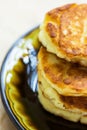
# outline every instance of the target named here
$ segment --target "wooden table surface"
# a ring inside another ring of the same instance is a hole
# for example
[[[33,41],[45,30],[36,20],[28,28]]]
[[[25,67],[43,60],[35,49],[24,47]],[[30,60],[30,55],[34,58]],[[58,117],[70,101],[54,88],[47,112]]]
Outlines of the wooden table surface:
[[[42,0],[0,0],[0,68],[2,64],[2,62],[8,50],[17,38],[19,38],[22,34],[26,32],[33,27],[41,22],[43,19],[45,12],[55,7],[57,7],[64,4],[72,2],[71,3],[77,2],[76,1],[76,0]],[[0,130],[16,130],[15,126],[13,126],[13,125],[4,109],[3,104],[2,106],[1,96],[0,98]],[[77,0],[78,3],[79,2],[86,2],[86,0],[85,1],[81,0]]]

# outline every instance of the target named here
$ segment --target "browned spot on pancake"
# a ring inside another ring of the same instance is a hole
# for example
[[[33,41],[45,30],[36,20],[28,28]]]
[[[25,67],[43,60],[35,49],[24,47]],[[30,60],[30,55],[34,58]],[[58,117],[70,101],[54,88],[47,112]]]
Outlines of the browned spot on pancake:
[[[48,23],[46,28],[48,33],[49,34],[51,38],[53,38],[57,36],[57,27],[51,23]]]
[[[71,108],[69,107],[74,108],[75,108],[75,107],[80,109],[85,110],[87,111],[87,97],[79,97],[65,96],[60,96],[60,98],[63,102],[64,103],[66,108]]]
[[[64,83],[68,85],[68,84],[72,83],[71,82],[70,78],[67,78],[63,80]]]

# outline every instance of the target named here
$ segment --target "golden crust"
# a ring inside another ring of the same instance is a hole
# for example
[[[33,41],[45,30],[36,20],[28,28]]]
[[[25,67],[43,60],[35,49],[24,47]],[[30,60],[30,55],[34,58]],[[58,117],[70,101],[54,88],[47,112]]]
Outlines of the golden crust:
[[[62,48],[65,52],[70,54],[74,56],[79,55],[87,56],[87,15],[86,17],[87,13],[87,4],[82,4],[84,5],[78,5],[73,8],[71,8],[67,11],[63,13],[60,19],[60,44],[61,50]]]
[[[44,21],[41,26],[40,29],[39,38],[42,43],[46,48],[47,46],[48,51],[55,53],[55,54],[61,58],[63,58],[69,61],[75,62],[79,62],[81,64],[85,66],[87,66],[87,14],[87,4],[79,4],[81,5],[73,4],[69,4],[71,5],[66,5],[62,7],[54,9],[48,12],[45,16]]]
[[[87,96],[87,68],[85,67],[80,66],[77,64],[72,64],[68,62],[66,62],[66,61],[59,58],[55,55],[46,51],[47,50],[43,47],[41,47],[41,48],[38,55],[38,69],[41,68],[41,70],[40,70],[44,77],[47,78],[48,81],[51,86],[57,90],[59,94],[67,96]]]
[[[56,8],[50,11],[46,14],[44,22],[46,23],[46,26],[45,27],[46,31],[51,38],[54,38],[52,39],[53,41],[55,45],[58,40],[59,42],[59,36],[60,26],[59,28],[60,23],[60,19],[63,13],[70,8],[74,7],[76,5],[74,4],[68,4],[59,8]]]

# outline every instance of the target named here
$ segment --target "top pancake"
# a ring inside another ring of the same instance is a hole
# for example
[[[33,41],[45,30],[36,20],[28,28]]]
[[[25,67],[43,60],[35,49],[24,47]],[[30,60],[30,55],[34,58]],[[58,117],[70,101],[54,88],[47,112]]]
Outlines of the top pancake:
[[[47,81],[50,85],[52,87],[60,94],[66,96],[87,96],[87,68],[85,67],[79,66],[79,65],[74,63],[74,64],[71,63],[59,58],[55,55],[46,51],[47,50],[43,47],[41,47],[41,48],[38,55],[38,67],[39,71]]]
[[[77,62],[85,66],[87,66],[87,4],[78,4],[80,5],[74,4],[70,4],[59,8],[56,8],[46,13],[43,23],[42,23],[40,28],[39,39],[43,45],[47,48],[47,50],[57,55],[58,57],[63,58],[69,61],[73,62]]]

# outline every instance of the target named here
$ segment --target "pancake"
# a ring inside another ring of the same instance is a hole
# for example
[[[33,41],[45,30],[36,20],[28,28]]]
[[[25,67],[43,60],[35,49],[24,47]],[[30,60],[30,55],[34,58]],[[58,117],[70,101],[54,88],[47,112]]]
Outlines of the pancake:
[[[41,74],[40,72],[39,74],[38,90],[38,96],[39,100],[42,105],[44,109],[53,114],[57,116],[59,116],[67,120],[71,121],[76,122],[80,121],[82,123],[87,124],[87,97],[75,97],[67,96],[69,97],[65,96],[59,95],[54,88],[52,88],[46,80]]]
[[[46,51],[47,50],[43,47],[41,47],[38,56],[38,64],[37,68],[38,72],[38,97],[40,102],[45,109],[55,115],[63,117],[63,118],[71,121],[76,122],[80,121],[82,123],[87,124],[87,94],[85,93],[80,93],[84,91],[82,90],[78,91],[76,90],[80,87],[78,86],[74,86],[74,80],[76,77],[75,84],[78,84],[79,80],[84,82],[87,75],[86,68],[80,68],[80,66],[78,66],[78,69],[76,64],[72,65],[72,64],[63,60],[59,58],[55,55]],[[73,86],[71,85],[68,79],[69,78],[70,78],[73,84]],[[71,76],[68,77],[68,72],[70,72],[71,70]],[[85,86],[80,86],[81,88]],[[74,73],[75,71],[76,69],[76,73]],[[66,77],[67,79],[67,80],[65,79]],[[73,74],[73,78],[72,76]]]
[[[87,4],[78,4],[80,5],[74,4],[69,4],[62,7],[56,8],[46,13],[46,14],[44,18],[43,22],[40,27],[39,39],[43,45],[47,48],[48,51],[53,53],[57,55],[58,57],[63,58],[68,61],[71,62],[78,63],[84,66],[87,66]]]
[[[62,95],[67,96],[87,96],[87,68],[79,65],[77,64],[73,64],[57,57],[57,56],[53,54],[48,52],[44,47],[41,47],[38,54],[38,72],[39,70],[41,74],[42,73],[44,78],[45,78],[52,88],[56,89],[57,92]]]

